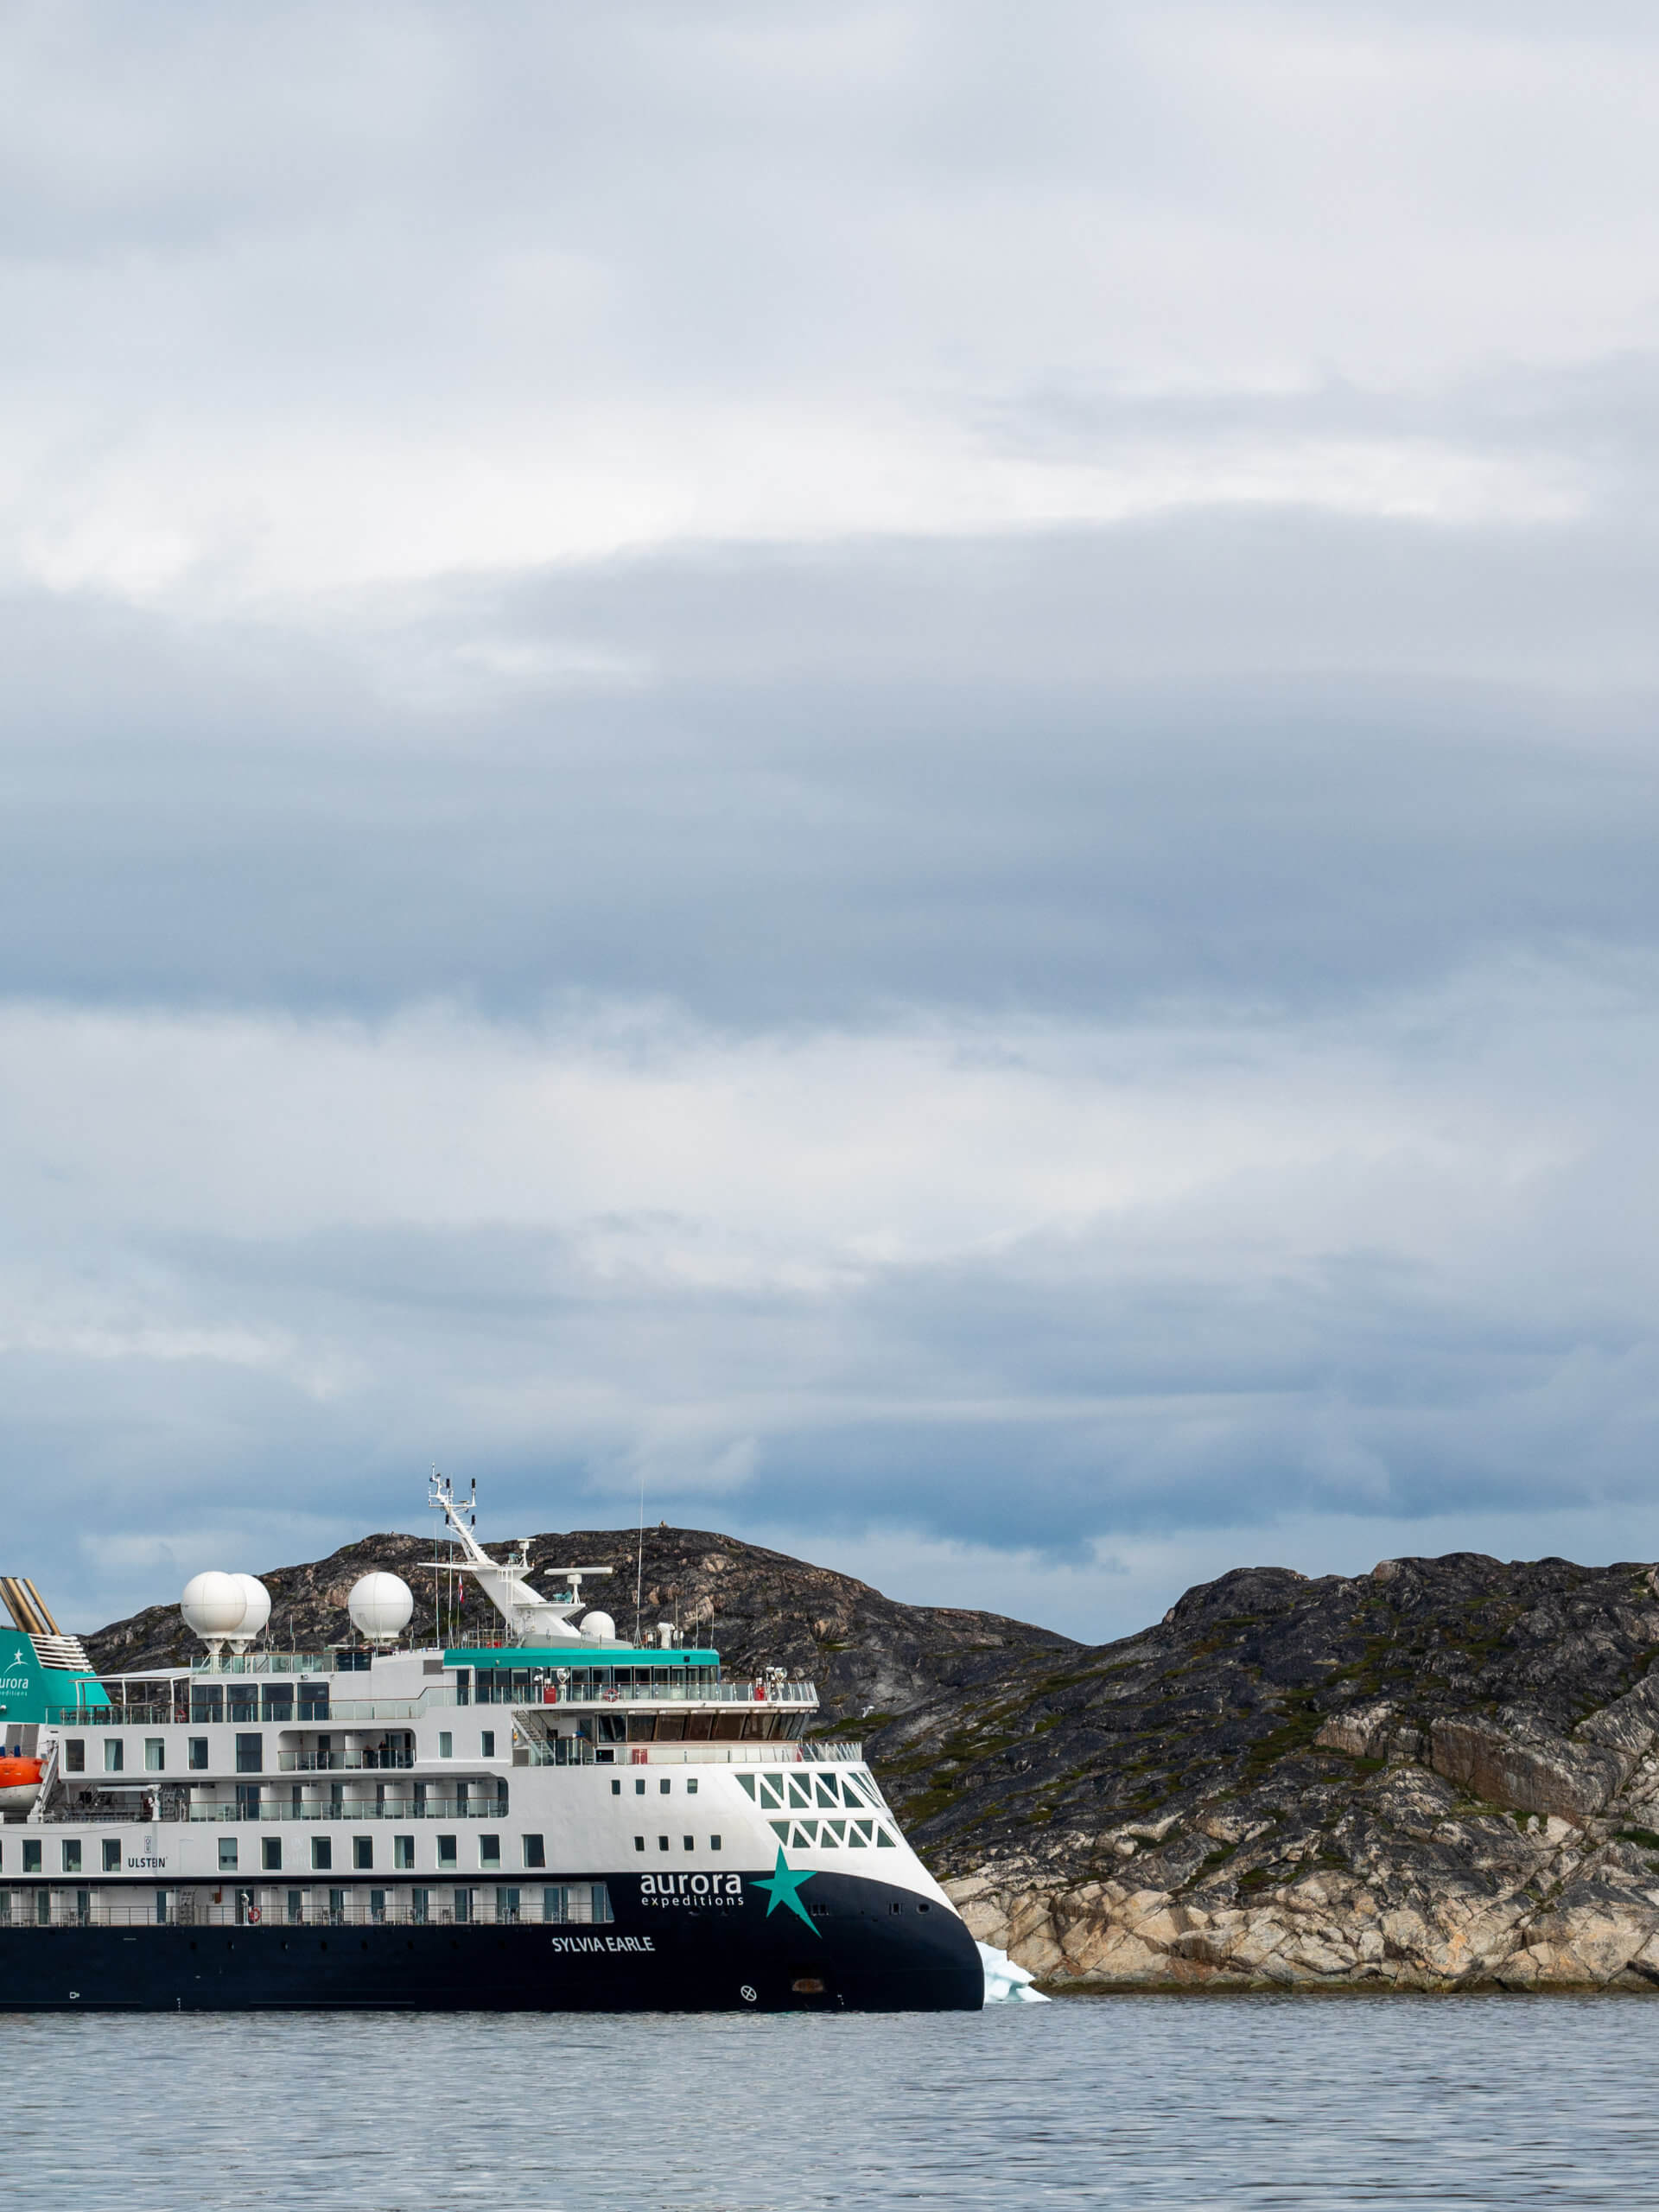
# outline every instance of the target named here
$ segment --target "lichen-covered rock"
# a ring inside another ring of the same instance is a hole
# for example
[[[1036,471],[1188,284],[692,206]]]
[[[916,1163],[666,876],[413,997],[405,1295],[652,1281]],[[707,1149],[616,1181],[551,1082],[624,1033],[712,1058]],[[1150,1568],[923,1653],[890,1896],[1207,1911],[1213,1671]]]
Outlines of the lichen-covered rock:
[[[1576,1745],[1560,1740],[1528,1745],[1486,1723],[1441,1718],[1430,1724],[1431,1758],[1436,1771],[1464,1787],[1471,1795],[1503,1806],[1581,1821],[1600,1811],[1629,1774],[1634,1761],[1593,1743]]]
[[[1188,1593],[1156,1629],[1056,1667],[1015,1669],[982,1737],[962,1706],[920,1705],[881,1739],[900,1752],[890,1788],[924,1813],[917,1834],[972,1924],[1061,1986],[1659,1987],[1659,1678],[1646,1672],[1659,1641],[1655,1568],[1582,1569],[1560,1560],[1511,1564],[1459,1554],[1384,1562],[1370,1578],[1306,1580],[1278,1570],[1246,1570]],[[950,1736],[950,1764],[924,1758],[936,1728]]]

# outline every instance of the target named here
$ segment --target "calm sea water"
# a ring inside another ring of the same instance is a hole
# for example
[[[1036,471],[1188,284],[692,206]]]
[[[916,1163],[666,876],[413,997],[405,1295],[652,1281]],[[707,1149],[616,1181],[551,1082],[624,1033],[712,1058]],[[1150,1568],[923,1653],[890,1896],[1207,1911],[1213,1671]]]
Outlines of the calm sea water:
[[[512,2212],[779,2212],[868,2206],[1269,2208],[1624,2207],[1659,2201],[1659,2003],[1613,1998],[1084,1999],[930,2019],[448,2018],[18,2018],[0,2023],[8,2195],[82,2209],[330,2207],[433,2212],[489,2204]]]

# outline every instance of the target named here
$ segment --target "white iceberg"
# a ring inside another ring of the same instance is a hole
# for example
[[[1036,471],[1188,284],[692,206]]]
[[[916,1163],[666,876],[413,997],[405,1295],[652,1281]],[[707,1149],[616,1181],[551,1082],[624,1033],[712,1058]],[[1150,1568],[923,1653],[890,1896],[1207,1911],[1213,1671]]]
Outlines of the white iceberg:
[[[1051,2001],[1034,1987],[1034,1975],[1012,1961],[1005,1953],[980,1942],[976,1945],[984,1974],[984,2004],[1018,2003],[1041,2003]]]

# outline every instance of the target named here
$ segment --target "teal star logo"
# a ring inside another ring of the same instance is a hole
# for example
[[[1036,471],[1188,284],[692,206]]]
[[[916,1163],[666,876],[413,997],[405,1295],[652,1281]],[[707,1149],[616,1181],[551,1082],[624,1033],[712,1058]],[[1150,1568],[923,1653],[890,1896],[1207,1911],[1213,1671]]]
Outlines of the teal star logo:
[[[773,1875],[770,1878],[753,1878],[755,1886],[769,1892],[767,1918],[781,1904],[796,1914],[816,1936],[822,1937],[799,1899],[798,1891],[802,1885],[814,1877],[811,1870],[792,1871],[788,1868],[783,1847],[779,1846]]]

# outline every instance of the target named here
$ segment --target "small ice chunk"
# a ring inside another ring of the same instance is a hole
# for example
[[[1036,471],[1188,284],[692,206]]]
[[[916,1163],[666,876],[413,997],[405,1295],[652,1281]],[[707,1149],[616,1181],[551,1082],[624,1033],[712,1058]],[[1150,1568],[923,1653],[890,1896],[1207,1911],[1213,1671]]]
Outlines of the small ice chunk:
[[[1033,1986],[1034,1975],[1012,1961],[1004,1952],[982,1942],[976,1944],[984,1974],[984,2004],[1016,2003],[1041,2003],[1051,2001]]]

